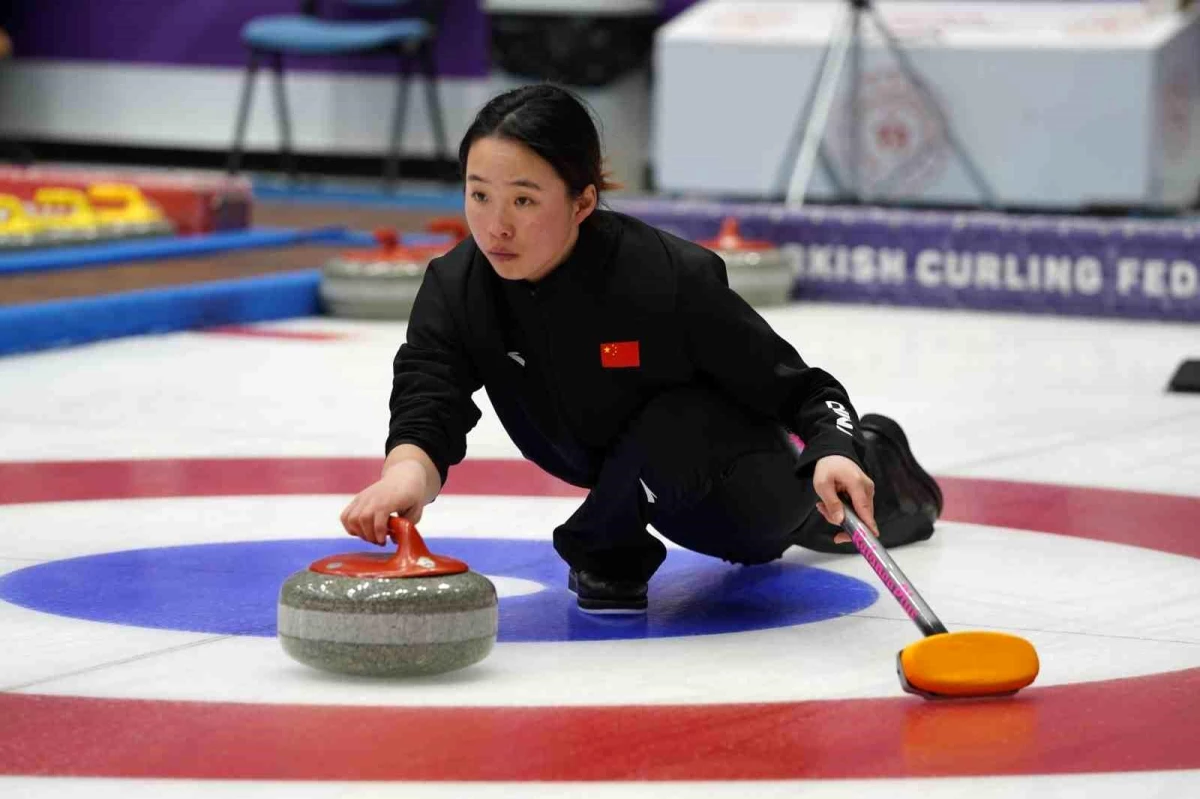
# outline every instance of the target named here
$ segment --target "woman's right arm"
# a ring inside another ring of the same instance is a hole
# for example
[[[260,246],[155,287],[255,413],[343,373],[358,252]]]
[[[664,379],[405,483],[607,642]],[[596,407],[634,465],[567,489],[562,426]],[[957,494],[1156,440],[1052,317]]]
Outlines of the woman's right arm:
[[[387,454],[379,480],[359,493],[342,513],[341,520],[348,533],[381,545],[387,542],[387,517],[395,512],[415,523],[420,519],[423,507],[436,497],[444,483],[449,467],[465,456],[466,436],[481,416],[470,396],[482,385],[459,334],[451,308],[437,273],[437,260],[428,269],[413,305],[405,343],[401,346],[394,361]]]
[[[382,470],[381,479],[386,479],[390,472],[405,463],[411,463],[419,466],[422,473],[425,490],[422,495],[424,505],[432,502],[440,491],[442,483],[438,469],[427,453],[419,447],[413,444],[400,444],[391,451],[385,460]]]
[[[385,461],[380,479],[354,497],[340,516],[347,533],[383,546],[388,540],[387,518],[395,512],[415,523],[419,522],[425,505],[433,501],[441,487],[440,475],[431,458],[420,447],[410,444],[400,444],[389,453]]]

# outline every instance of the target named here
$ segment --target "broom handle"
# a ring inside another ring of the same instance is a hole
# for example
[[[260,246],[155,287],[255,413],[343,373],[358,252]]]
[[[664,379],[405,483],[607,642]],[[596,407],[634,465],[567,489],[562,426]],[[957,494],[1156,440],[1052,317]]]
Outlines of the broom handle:
[[[843,529],[851,536],[855,546],[923,634],[928,636],[949,632],[911,584],[901,570],[869,529],[850,508],[848,503],[843,503],[844,511]]]

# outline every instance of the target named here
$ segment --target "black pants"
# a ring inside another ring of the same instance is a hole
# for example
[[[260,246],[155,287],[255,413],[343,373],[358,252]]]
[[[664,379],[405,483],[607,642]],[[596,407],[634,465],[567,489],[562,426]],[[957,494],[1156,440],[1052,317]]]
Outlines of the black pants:
[[[668,539],[690,550],[744,565],[774,561],[801,537],[838,532],[816,510],[811,468],[798,475],[798,452],[781,425],[756,417],[714,391],[698,386],[669,391],[652,400],[611,448],[589,495],[577,511],[554,531],[554,548],[572,568],[592,571],[608,579],[648,580],[666,557],[664,544],[645,530],[648,523]]]

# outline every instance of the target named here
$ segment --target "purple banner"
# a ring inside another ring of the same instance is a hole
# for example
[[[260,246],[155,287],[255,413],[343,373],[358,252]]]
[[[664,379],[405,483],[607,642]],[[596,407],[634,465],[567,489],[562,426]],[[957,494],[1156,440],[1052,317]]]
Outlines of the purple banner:
[[[628,200],[612,202],[614,207],[690,240],[713,239],[723,218],[739,218],[742,237],[769,241],[795,250],[798,266],[793,295],[803,299],[1200,322],[1200,220],[1125,220],[1048,216],[1018,216],[980,212],[948,212],[825,207],[789,209],[782,206]]]

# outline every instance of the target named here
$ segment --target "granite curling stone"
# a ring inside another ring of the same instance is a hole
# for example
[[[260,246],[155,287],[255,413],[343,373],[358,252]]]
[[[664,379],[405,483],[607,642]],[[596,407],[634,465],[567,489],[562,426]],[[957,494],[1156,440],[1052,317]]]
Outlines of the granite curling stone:
[[[740,236],[737,218],[728,217],[723,220],[717,237],[700,243],[718,254],[725,261],[729,287],[753,306],[779,305],[788,302],[795,277],[795,257],[789,252],[768,241],[745,239]]]
[[[323,268],[318,293],[323,310],[333,317],[386,320],[407,320],[429,263],[435,258],[445,254],[467,236],[467,229],[459,219],[447,218],[433,221],[425,228],[429,234],[445,237],[440,243],[403,245],[396,230],[380,229],[374,234],[379,247],[372,249],[346,251],[331,259]]]
[[[394,555],[363,552],[329,556],[290,576],[281,588],[278,607],[277,633],[284,651],[297,661],[325,671],[366,676],[408,676],[438,674],[466,667],[482,660],[492,649],[498,633],[497,593],[491,581],[454,558],[430,554],[414,525],[403,518],[389,518],[389,532],[399,547]]]

